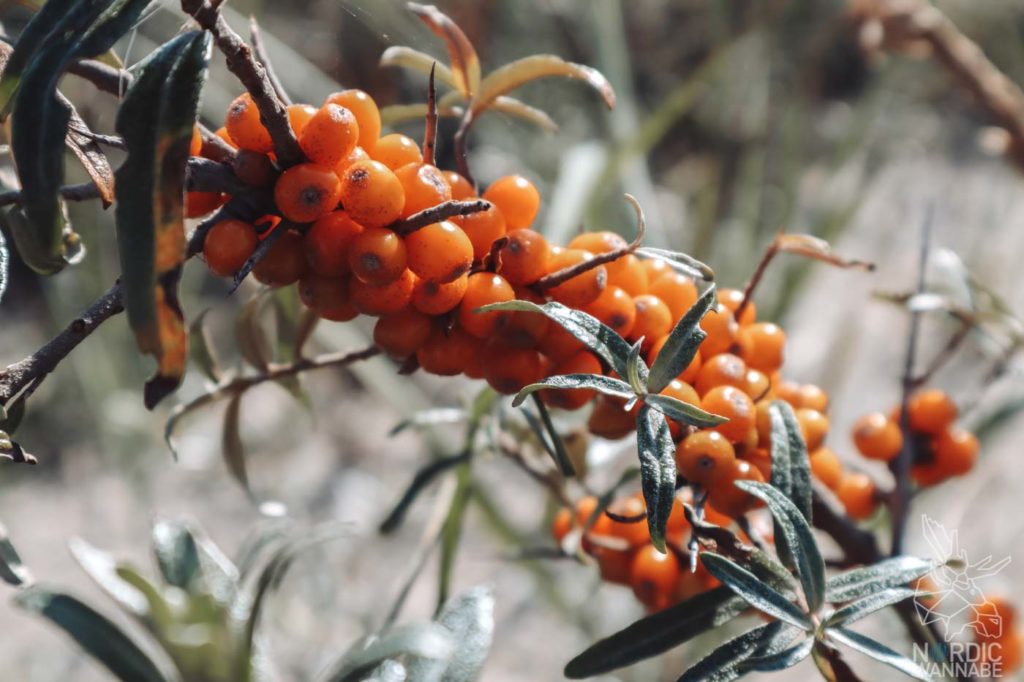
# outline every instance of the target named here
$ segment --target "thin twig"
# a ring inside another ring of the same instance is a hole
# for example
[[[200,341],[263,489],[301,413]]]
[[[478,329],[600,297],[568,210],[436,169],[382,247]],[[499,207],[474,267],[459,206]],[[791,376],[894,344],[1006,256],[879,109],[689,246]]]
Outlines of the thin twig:
[[[438,128],[438,114],[436,102],[435,74],[436,62],[431,65],[428,82],[427,105],[427,111],[425,119],[425,130],[422,151],[422,155],[426,162],[432,165],[436,165],[436,140]]]
[[[476,200],[462,201],[450,200],[413,214],[406,218],[396,221],[388,227],[400,235],[405,236],[428,225],[454,217],[467,215],[491,209],[491,205],[487,200],[477,199]]]
[[[572,507],[572,502],[563,487],[564,478],[552,470],[542,471],[530,464],[521,448],[521,443],[516,441],[510,434],[503,432],[499,434],[498,447],[499,452],[507,457],[530,477],[545,487],[562,505]]]
[[[282,102],[288,107],[292,102],[271,63],[262,40],[262,34],[255,16],[250,16],[250,39],[252,44],[252,48],[257,60],[263,66],[266,71],[267,76],[277,95]]]
[[[469,166],[467,146],[467,140],[468,134],[474,122],[473,107],[467,106],[460,122],[460,124],[453,138],[454,152],[456,164],[459,173],[476,189],[477,185]]]
[[[768,267],[778,252],[777,242],[774,240],[765,251],[749,281],[744,289],[743,298],[739,305],[734,312],[734,318],[738,320],[747,307],[751,302],[753,294],[763,277]]]
[[[129,72],[92,59],[83,59],[71,63],[67,68],[68,72],[90,82],[100,90],[121,97],[130,85],[133,79]]]

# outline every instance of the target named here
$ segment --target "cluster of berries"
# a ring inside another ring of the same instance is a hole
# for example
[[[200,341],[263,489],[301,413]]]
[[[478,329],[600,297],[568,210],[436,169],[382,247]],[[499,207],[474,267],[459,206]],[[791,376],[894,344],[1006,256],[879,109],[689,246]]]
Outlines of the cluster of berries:
[[[983,632],[982,628],[974,627],[976,642],[980,645],[984,661],[992,666],[993,677],[1001,677],[1011,674],[1020,668],[1024,660],[1024,633],[1018,628],[1017,609],[1003,598],[993,598],[986,600],[975,608],[979,617],[992,626],[992,632]]]

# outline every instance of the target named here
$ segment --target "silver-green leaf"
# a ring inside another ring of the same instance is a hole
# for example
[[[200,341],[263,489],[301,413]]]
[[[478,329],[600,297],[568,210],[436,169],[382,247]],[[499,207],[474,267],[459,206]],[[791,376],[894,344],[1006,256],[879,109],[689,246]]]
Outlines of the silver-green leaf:
[[[715,286],[710,286],[698,300],[680,319],[670,334],[651,367],[648,382],[648,390],[652,393],[659,393],[686,368],[693,359],[701,343],[707,336],[700,326],[700,322],[716,301]]]
[[[755,608],[779,620],[809,631],[814,628],[809,617],[782,594],[765,583],[752,573],[726,557],[710,552],[704,552],[702,556],[703,564],[712,575],[720,580]]]

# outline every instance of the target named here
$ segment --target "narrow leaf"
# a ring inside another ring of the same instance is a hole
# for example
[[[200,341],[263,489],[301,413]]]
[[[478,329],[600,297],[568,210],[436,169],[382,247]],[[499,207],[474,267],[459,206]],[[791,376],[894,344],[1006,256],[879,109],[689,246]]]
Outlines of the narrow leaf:
[[[825,625],[830,626],[844,625],[855,622],[877,611],[915,596],[917,590],[900,586],[876,593],[870,596],[857,600],[838,609],[826,620]]]
[[[785,424],[789,443],[789,455],[792,484],[791,492],[787,495],[801,513],[808,523],[812,523],[812,497],[813,491],[809,455],[800,426],[792,407],[786,401],[774,401],[769,409],[779,411]]]
[[[652,544],[661,552],[665,552],[665,530],[674,502],[676,481],[675,448],[667,422],[663,414],[644,404],[640,409],[637,416],[637,442],[640,465],[642,489],[647,509],[647,523]]]
[[[576,475],[575,469],[564,443],[562,436],[558,432],[551,418],[549,410],[536,392],[533,396],[535,406],[540,417],[543,428],[550,443],[550,449],[547,442],[543,443],[551,453],[555,462],[563,476],[572,477]]]
[[[712,552],[703,552],[702,557],[703,564],[713,576],[720,580],[755,608],[775,618],[805,630],[810,630],[814,627],[807,615],[780,593],[760,580],[757,576],[727,558]]]
[[[710,286],[698,300],[678,321],[652,365],[648,382],[648,390],[652,393],[659,393],[689,365],[707,334],[700,327],[700,322],[717,300],[715,286]]]
[[[7,290],[9,277],[9,253],[6,241],[2,231],[0,231],[0,301],[1,303]]]
[[[730,640],[713,651],[688,670],[679,678],[677,682],[728,682],[740,677],[739,667],[747,659],[767,652],[774,638],[783,628],[782,622],[772,622],[749,631]]]
[[[655,394],[649,394],[644,397],[645,402],[675,421],[703,428],[712,427],[724,423],[728,419],[707,412],[700,408],[667,395]]]
[[[697,279],[708,281],[714,281],[714,271],[706,264],[684,253],[664,249],[649,247],[640,247],[634,253],[638,256],[643,258],[664,260],[677,271]]]
[[[418,50],[405,46],[393,46],[386,49],[380,58],[379,63],[380,67],[393,67],[404,68],[419,72],[424,75],[429,75],[433,67],[436,82],[452,88],[459,88],[452,70],[446,65],[438,62],[436,58]]]
[[[458,650],[447,661],[439,658],[417,658],[408,663],[407,670],[410,678],[414,680],[443,680],[447,682],[473,682],[477,680],[491,647],[494,629],[494,608],[495,602],[492,590],[486,587],[476,587],[457,595],[444,605],[436,621],[447,629],[453,642],[458,642]]]
[[[870,271],[874,269],[874,265],[869,262],[844,258],[834,253],[827,241],[815,236],[806,234],[779,234],[773,242],[773,246],[777,251],[796,254],[843,268],[852,268]]]
[[[388,436],[395,436],[409,428],[419,428],[438,425],[461,423],[467,419],[467,412],[461,408],[435,408],[421,411],[395,425],[389,432]]]
[[[31,584],[34,579],[29,569],[25,567],[20,556],[10,540],[6,527],[0,524],[0,579],[12,586],[18,587]]]
[[[416,473],[412,481],[392,510],[379,526],[379,531],[384,534],[391,533],[401,525],[408,510],[425,488],[441,474],[468,460],[469,454],[465,453],[439,458],[423,467]]]
[[[557,123],[543,110],[529,105],[515,98],[500,95],[490,106],[491,111],[499,112],[530,123],[540,128],[547,133],[555,133],[559,130]]]
[[[553,389],[558,390],[591,389],[610,396],[626,399],[634,398],[635,394],[632,388],[625,382],[615,378],[596,374],[568,374],[549,377],[543,381],[529,385],[520,390],[513,400],[513,407],[519,407],[529,395],[541,390]]]
[[[242,487],[251,498],[252,492],[249,485],[244,448],[240,435],[240,410],[242,393],[236,393],[230,400],[226,409],[222,429],[222,454],[229,472],[232,476]]]
[[[272,352],[269,339],[260,319],[262,308],[266,301],[266,292],[261,291],[255,294],[244,304],[235,321],[235,339],[238,349],[244,360],[256,369],[265,372],[272,359]]]
[[[603,99],[608,108],[613,108],[617,100],[610,82],[598,71],[590,67],[565,61],[554,55],[532,55],[512,62],[491,72],[481,83],[479,92],[472,102],[473,112],[484,111],[496,99],[529,82],[548,77],[564,77],[583,81],[596,91]]]
[[[223,375],[220,362],[203,322],[210,309],[204,309],[191,323],[189,329],[189,341],[190,357],[208,379],[214,383],[219,382]]]
[[[0,78],[0,107],[3,119],[7,117],[13,96],[19,84],[20,79],[29,62],[41,48],[50,46],[55,40],[60,27],[78,24],[80,30],[88,25],[88,18],[82,15],[82,9],[76,14],[71,9],[79,4],[78,0],[47,0],[35,13],[21,32],[12,52],[7,60]]]
[[[915,662],[882,644],[857,632],[843,628],[827,628],[826,633],[830,639],[863,653],[880,662],[890,666],[909,676],[926,682],[932,679],[930,674]]]
[[[318,682],[354,682],[362,679],[361,675],[366,673],[383,661],[401,656],[410,656],[446,660],[454,653],[457,643],[452,638],[446,627],[436,623],[419,623],[419,624],[399,626],[383,635],[365,638],[359,641],[336,661],[330,664],[315,677]]]
[[[408,3],[408,7],[439,37],[444,41],[449,54],[451,70],[455,85],[466,99],[474,99],[481,88],[481,67],[476,51],[466,35],[451,19],[434,6]]]
[[[58,91],[58,95],[70,111],[70,115],[65,142],[67,146],[76,156],[99,191],[99,196],[104,208],[110,207],[115,197],[114,182],[114,173],[107,158],[100,145],[90,136],[88,127],[71,104]]]
[[[891,588],[904,586],[929,573],[935,568],[935,563],[910,556],[901,556],[888,559],[876,564],[852,569],[832,577],[826,582],[826,597],[830,602],[838,603],[866,597]]]
[[[72,555],[86,574],[102,589],[123,608],[135,617],[144,619],[149,616],[149,607],[146,599],[142,592],[119,577],[117,571],[118,565],[112,556],[94,547],[80,538],[72,538],[68,545]]]
[[[804,660],[811,652],[815,643],[814,638],[808,637],[795,646],[776,653],[752,657],[739,664],[739,672],[753,671],[762,672],[774,672],[784,670],[794,666]]]

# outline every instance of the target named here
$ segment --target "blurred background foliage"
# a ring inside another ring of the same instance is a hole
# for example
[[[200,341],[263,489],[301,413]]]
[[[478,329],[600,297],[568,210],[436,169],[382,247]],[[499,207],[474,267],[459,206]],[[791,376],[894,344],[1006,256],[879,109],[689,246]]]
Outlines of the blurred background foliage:
[[[929,204],[936,209],[936,246],[954,249],[983,282],[1021,309],[1019,254],[1024,252],[1024,187],[1017,169],[983,145],[990,120],[936,63],[903,55],[869,62],[859,51],[841,0],[792,3],[781,0],[454,0],[437,2],[473,39],[486,70],[526,54],[549,52],[602,69],[619,94],[619,106],[609,113],[584,86],[548,81],[524,88],[521,99],[544,106],[561,127],[554,136],[493,113],[478,123],[471,140],[474,173],[485,183],[507,172],[521,172],[538,184],[544,198],[539,226],[560,242],[580,228],[631,231],[633,223],[621,192],[637,195],[648,214],[649,244],[683,250],[712,264],[724,286],[741,286],[779,228],[827,237],[845,255],[877,262],[874,276],[781,258],[758,293],[760,316],[784,323],[789,333],[786,364],[793,378],[822,384],[833,396],[833,448],[848,452],[848,425],[862,413],[895,402],[905,321],[902,311],[872,300],[873,290],[906,291],[912,282],[918,227]],[[351,640],[381,622],[430,506],[421,501],[403,530],[385,540],[375,534],[376,525],[429,452],[454,452],[458,430],[387,436],[394,423],[426,406],[455,405],[473,394],[468,382],[396,375],[389,361],[378,358],[347,370],[309,374],[310,411],[276,385],[261,385],[242,401],[242,429],[253,487],[260,499],[281,501],[296,527],[341,520],[350,532],[300,558],[265,614],[269,651],[292,678],[304,677],[334,653],[327,643]],[[201,412],[181,424],[176,463],[160,437],[169,406],[145,412],[139,390],[151,367],[137,353],[124,321],[115,319],[82,345],[34,396],[19,435],[41,462],[37,468],[3,466],[0,476],[0,517],[36,575],[95,594],[63,547],[76,534],[121,556],[144,562],[153,516],[195,518],[224,548],[235,549],[248,527],[269,522],[233,482],[220,459],[220,407]],[[481,493],[475,497],[455,575],[458,587],[488,582],[497,588],[497,643],[483,677],[498,680],[556,679],[572,652],[639,615],[629,591],[600,585],[595,571],[574,564],[516,560],[521,548],[547,544],[545,494],[503,460],[491,457],[475,467]],[[224,15],[244,35],[249,14],[259,19],[271,59],[294,99],[318,104],[340,84],[365,89],[383,104],[422,101],[426,78],[376,67],[385,47],[401,43],[443,57],[443,46],[396,0],[254,0],[227,4]],[[111,217],[94,202],[70,207],[90,253],[84,263],[45,281],[17,264],[0,310],[0,362],[6,365],[30,353],[114,280],[118,271]],[[921,509],[971,533],[971,551],[1001,555],[1024,535],[1013,487],[1024,484],[1016,462],[1024,423],[1011,414],[986,436],[983,462],[973,476],[922,495]],[[104,679],[102,672],[42,624],[6,606],[0,609],[0,660],[10,680]],[[939,0],[935,3],[1015,82],[1024,83],[1024,0]],[[233,320],[255,287],[226,298],[226,284],[188,266],[182,290],[189,318],[206,309],[212,342],[229,363],[236,361]],[[130,65],[184,25],[177,3],[164,0],[116,51]],[[95,131],[112,132],[116,102],[70,76],[61,87]],[[971,346],[938,382],[966,405],[980,397],[982,348]],[[217,55],[203,102],[203,122],[219,128],[228,102],[241,91]],[[322,324],[312,342],[320,350],[361,347],[368,328]],[[31,14],[31,2],[0,1],[0,22],[6,35],[15,36]],[[1019,398],[1012,377],[985,394],[977,419]],[[654,680],[683,666],[671,660],[644,664],[621,674],[627,680]],[[413,592],[407,610],[429,616],[434,582],[425,578]],[[442,123],[439,165],[451,167],[452,121]],[[992,589],[1013,594],[1024,560]],[[202,380],[194,371],[178,395],[183,402],[201,391]],[[69,182],[86,179],[69,163]],[[400,127],[419,138],[420,123]]]

